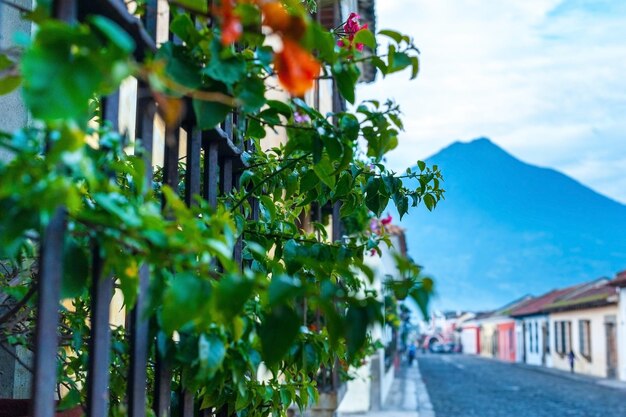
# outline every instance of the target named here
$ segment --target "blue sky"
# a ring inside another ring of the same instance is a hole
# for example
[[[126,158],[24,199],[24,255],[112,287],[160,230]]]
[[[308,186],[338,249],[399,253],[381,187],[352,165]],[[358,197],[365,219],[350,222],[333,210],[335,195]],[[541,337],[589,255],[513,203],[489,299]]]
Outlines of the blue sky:
[[[396,28],[412,36],[421,51],[421,71],[417,80],[409,83],[406,74],[392,76],[360,89],[360,99],[393,97],[403,109],[407,130],[402,135],[399,148],[389,156],[390,165],[400,171],[457,140],[467,141],[485,135],[522,160],[536,165],[553,167],[608,196],[626,204],[626,0],[385,0],[377,2],[378,28]]]

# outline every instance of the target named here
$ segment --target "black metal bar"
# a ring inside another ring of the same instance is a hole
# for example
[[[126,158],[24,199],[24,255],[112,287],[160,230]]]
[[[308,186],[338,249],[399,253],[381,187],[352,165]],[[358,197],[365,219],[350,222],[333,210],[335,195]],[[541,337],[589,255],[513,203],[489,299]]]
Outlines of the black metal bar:
[[[207,172],[205,185],[207,190],[206,197],[210,206],[215,207],[217,206],[218,187],[218,171],[219,167],[218,156],[218,149],[219,145],[215,140],[210,140],[208,146],[208,158],[205,153],[205,171]]]
[[[229,193],[233,188],[233,160],[229,157],[225,157],[221,162],[220,168],[221,168],[220,185],[221,193],[225,194]]]
[[[41,253],[37,286],[38,290],[38,299],[34,359],[34,370],[32,390],[33,402],[32,417],[53,417],[55,412],[56,368],[56,357],[58,346],[59,303],[63,266],[62,262],[64,237],[66,222],[65,210],[61,207],[56,210],[44,232],[41,248]]]
[[[165,136],[164,169],[164,184],[169,185],[176,193],[178,192],[179,174],[178,170],[179,148],[179,142],[178,129],[171,128],[167,128]]]
[[[155,377],[156,387],[154,395],[153,409],[155,413],[156,417],[167,417],[170,415],[171,399],[171,384],[172,374],[170,366],[165,359],[161,357],[157,350],[157,357],[155,369]]]
[[[202,136],[202,132],[197,129],[189,129],[187,139],[187,159],[186,174],[185,178],[186,182],[185,193],[185,200],[188,206],[196,204],[194,196],[200,194],[200,175],[201,171],[200,164],[201,157],[200,159]]]
[[[119,109],[120,93],[119,89],[113,93],[105,98],[103,101],[103,117],[108,120],[111,125],[111,129],[116,132],[119,132]]]
[[[146,390],[148,351],[148,342],[149,322],[144,316],[144,308],[148,289],[150,270],[148,264],[143,264],[139,271],[139,285],[136,303],[130,314],[130,357],[129,376],[127,389],[128,401],[128,409],[130,417],[145,417],[146,413]]]
[[[78,6],[76,0],[54,0],[53,7],[53,16],[60,20],[70,23],[76,22],[78,11]]]
[[[146,393],[147,369],[149,342],[148,338],[149,326],[149,321],[144,315],[144,311],[150,278],[150,267],[145,263],[139,270],[139,284],[137,297],[135,305],[130,312],[130,360],[127,390],[128,400],[128,411],[130,417],[146,417]],[[147,184],[151,183],[153,174],[152,163],[153,133],[155,112],[156,110],[146,85],[138,85],[136,136],[141,139],[140,143],[136,144],[135,151],[142,156],[145,162],[146,178]]]
[[[113,292],[113,278],[102,276],[104,262],[101,256],[99,246],[95,245],[93,250],[92,271],[93,280],[91,291],[91,313],[90,320],[91,326],[89,344],[89,357],[87,387],[87,416],[92,417],[108,417],[108,409],[110,346],[110,329],[109,314],[110,304]]]
[[[144,158],[146,169],[146,180],[148,185],[152,183],[153,175],[152,161],[153,149],[154,125],[156,110],[156,106],[152,98],[148,87],[144,84],[140,83],[137,90],[136,138],[140,140],[135,146],[135,152]]]
[[[179,417],[194,417],[194,397],[188,390],[183,390],[180,395],[180,402]]]
[[[343,234],[341,218],[340,214],[341,204],[340,202],[335,202],[332,207],[332,238],[333,242],[340,240]]]

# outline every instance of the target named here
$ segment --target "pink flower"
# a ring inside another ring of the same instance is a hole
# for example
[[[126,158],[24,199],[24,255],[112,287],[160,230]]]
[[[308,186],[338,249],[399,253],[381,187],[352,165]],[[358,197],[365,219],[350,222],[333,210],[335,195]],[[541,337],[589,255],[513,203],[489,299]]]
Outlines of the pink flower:
[[[391,224],[392,220],[393,220],[391,215],[388,213],[387,217],[383,219],[381,219],[381,222],[383,226],[387,226],[387,225]]]
[[[342,48],[348,48],[352,46],[355,37],[358,32],[365,29],[369,29],[367,24],[361,25],[359,21],[361,16],[353,12],[349,16],[343,27],[343,32],[349,42],[346,42],[345,38],[338,40],[337,45]],[[364,47],[363,43],[357,43],[353,46],[359,51],[363,51]]]

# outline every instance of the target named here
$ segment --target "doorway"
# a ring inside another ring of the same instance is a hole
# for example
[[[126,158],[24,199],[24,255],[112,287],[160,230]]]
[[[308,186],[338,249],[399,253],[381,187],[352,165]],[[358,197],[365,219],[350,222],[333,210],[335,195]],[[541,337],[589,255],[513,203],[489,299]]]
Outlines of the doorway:
[[[606,343],[607,349],[607,378],[611,378],[613,379],[617,377],[617,368],[618,364],[617,353],[617,343],[616,320],[615,316],[606,316],[605,319]]]

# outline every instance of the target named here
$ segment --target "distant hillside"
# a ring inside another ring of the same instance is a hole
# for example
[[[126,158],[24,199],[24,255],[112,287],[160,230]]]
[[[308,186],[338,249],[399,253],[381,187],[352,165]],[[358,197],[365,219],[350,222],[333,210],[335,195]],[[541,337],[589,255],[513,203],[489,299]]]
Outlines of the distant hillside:
[[[437,279],[440,307],[482,309],[496,307],[526,294],[538,294],[554,288],[602,276],[613,276],[617,271],[626,269],[626,206],[599,194],[561,173],[521,162],[485,138],[466,143],[455,143],[426,160],[430,164],[439,164],[445,177],[446,198],[432,214],[420,209],[408,214],[401,223],[406,228],[410,255]]]

